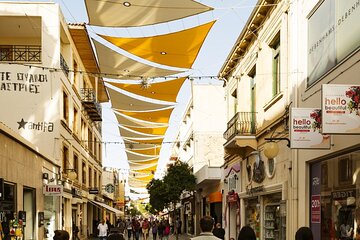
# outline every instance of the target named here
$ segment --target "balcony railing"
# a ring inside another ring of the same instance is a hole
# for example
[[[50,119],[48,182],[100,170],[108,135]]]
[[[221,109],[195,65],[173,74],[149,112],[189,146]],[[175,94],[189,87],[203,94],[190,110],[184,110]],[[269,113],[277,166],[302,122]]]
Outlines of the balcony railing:
[[[41,62],[41,46],[29,45],[0,45],[0,62]]]
[[[66,76],[68,77],[69,73],[69,68],[63,56],[60,54],[60,66]]]
[[[252,135],[256,134],[256,113],[254,112],[239,112],[235,114],[235,115],[227,124],[227,129],[223,135],[226,140],[229,140],[234,137],[238,135]]]
[[[89,118],[93,121],[102,121],[101,108],[100,104],[96,101],[96,96],[94,90],[90,88],[82,88],[81,91],[81,99],[83,106],[85,110],[88,114]]]

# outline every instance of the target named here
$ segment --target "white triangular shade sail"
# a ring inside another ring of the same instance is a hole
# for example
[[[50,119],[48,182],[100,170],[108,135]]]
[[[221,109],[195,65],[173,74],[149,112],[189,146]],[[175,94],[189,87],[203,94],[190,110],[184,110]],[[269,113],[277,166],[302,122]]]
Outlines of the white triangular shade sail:
[[[146,188],[147,183],[139,182],[131,180],[130,179],[128,183],[130,187],[137,188]]]
[[[93,40],[98,58],[99,67],[103,77],[118,79],[135,79],[139,80],[143,77],[147,78],[156,77],[161,77],[176,74],[182,71],[177,71],[164,69],[148,65],[137,61],[123,55],[105,46],[97,41],[93,39]]]
[[[168,104],[164,104],[154,103],[138,99],[127,95],[121,92],[112,89],[108,87],[108,91],[110,96],[112,107],[113,108],[120,110],[127,111],[145,111],[158,110],[172,106],[172,105]]]
[[[153,166],[153,164],[157,164],[158,163],[158,159],[160,158],[153,158],[155,159],[151,159],[146,161],[136,162],[138,161],[129,161],[128,159],[128,161],[130,168],[141,166]]]
[[[127,149],[133,152],[145,155],[159,155],[161,149],[161,145],[145,144],[139,143],[124,139],[124,141],[126,149]]]
[[[148,128],[140,127],[142,128],[137,127],[133,127],[127,126],[127,128],[131,130],[148,134],[157,135],[165,135],[166,132],[168,127],[158,127]]]
[[[175,79],[163,82],[151,83],[148,88],[144,88],[139,84],[118,83],[116,82],[107,81],[107,83],[112,85],[116,87],[132,93],[146,97],[169,102],[175,102],[178,94],[184,82],[188,78],[183,77],[181,78]]]
[[[157,123],[144,121],[129,117],[120,113],[116,111],[114,111],[116,117],[119,124],[123,126],[129,127],[142,128],[151,128],[166,127],[169,125],[167,124],[159,124]]]
[[[156,155],[145,155],[136,153],[131,151],[125,150],[126,152],[127,157],[128,161],[137,162],[153,160],[154,159],[159,157]]]
[[[120,2],[116,1],[85,0],[87,12],[89,17],[89,22],[91,25],[111,27],[130,27],[150,25],[184,18],[212,10],[213,9],[200,3],[190,0],[132,0]]]
[[[119,128],[120,134],[122,137],[133,138],[157,138],[160,136],[158,135],[152,135],[127,129],[126,127],[120,126]]]

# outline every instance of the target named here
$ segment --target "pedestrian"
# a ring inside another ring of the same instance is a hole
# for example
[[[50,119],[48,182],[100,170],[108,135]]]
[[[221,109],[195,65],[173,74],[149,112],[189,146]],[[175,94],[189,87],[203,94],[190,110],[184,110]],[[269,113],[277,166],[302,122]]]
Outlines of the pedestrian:
[[[133,232],[135,240],[139,240],[140,231],[141,227],[140,228],[140,223],[136,218],[133,223]]]
[[[142,224],[142,235],[144,240],[148,240],[150,225],[150,224],[147,218],[145,218]]]
[[[225,234],[225,230],[222,228],[220,223],[216,223],[215,227],[212,232],[214,235],[215,236],[223,240],[224,240]]]
[[[118,233],[112,233],[108,236],[107,240],[125,240],[124,236],[122,235],[124,234]]]
[[[221,239],[213,235],[212,231],[214,226],[214,221],[212,217],[210,216],[204,216],[200,221],[200,228],[201,232],[199,236],[190,239],[195,240],[218,240]]]
[[[105,223],[105,220],[102,220],[100,224],[99,224],[97,228],[99,231],[99,232],[98,236],[100,240],[105,240],[107,236],[108,230],[108,224]]]
[[[77,227],[74,221],[73,223],[73,239],[75,240],[79,240],[80,239],[78,235],[79,231],[78,225]]]
[[[162,220],[158,225],[158,232],[159,240],[162,240],[164,231],[164,221]]]
[[[163,238],[161,239],[166,240],[170,239],[169,238],[169,237],[171,230],[170,225],[168,221],[166,221],[164,227],[163,234]]]
[[[157,236],[158,228],[158,221],[154,221],[152,226],[152,230],[153,240],[156,240]]]
[[[309,227],[302,227],[298,229],[295,235],[295,240],[313,240],[313,236],[312,231]]]
[[[55,230],[54,233],[55,234],[53,238],[53,240],[69,240],[70,238],[69,233],[67,231],[63,230]]]
[[[132,223],[130,219],[128,219],[126,224],[126,228],[128,237],[128,240],[132,239],[131,238],[132,232]]]
[[[249,226],[244,226],[240,231],[238,236],[238,240],[256,240],[256,236],[254,230]]]

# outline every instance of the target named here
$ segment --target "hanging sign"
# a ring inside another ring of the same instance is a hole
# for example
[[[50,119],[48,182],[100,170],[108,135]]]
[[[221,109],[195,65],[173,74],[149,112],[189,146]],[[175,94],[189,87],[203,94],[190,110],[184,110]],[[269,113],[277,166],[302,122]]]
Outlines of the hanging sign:
[[[322,123],[322,118],[321,109],[311,108],[292,108],[291,111],[290,136],[291,144],[291,148],[304,149],[330,149],[331,144],[331,140],[330,135],[324,135],[321,133]]]
[[[328,134],[360,134],[360,85],[345,85],[324,84],[322,87],[322,106],[323,128],[322,132]]]

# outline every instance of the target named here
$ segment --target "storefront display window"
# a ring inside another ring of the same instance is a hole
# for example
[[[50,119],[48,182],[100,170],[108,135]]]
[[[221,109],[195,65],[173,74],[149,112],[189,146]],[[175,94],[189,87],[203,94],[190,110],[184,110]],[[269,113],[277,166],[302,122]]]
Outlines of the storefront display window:
[[[260,213],[261,215],[260,208],[260,203],[258,200],[258,198],[255,198],[251,199],[247,199],[245,202],[245,219],[246,225],[252,227],[250,228],[254,229],[257,239],[260,239]]]
[[[276,194],[265,196],[264,197],[264,206],[263,227],[263,231],[264,239],[274,239],[276,240],[285,239],[286,225],[286,214],[283,214],[282,210],[281,197],[281,193],[277,194]]]
[[[360,151],[354,152],[312,164],[311,165],[311,176],[310,217],[310,222],[314,235],[314,239],[332,239],[347,240],[360,238]]]
[[[0,235],[5,239],[15,238],[15,236],[21,236],[22,234],[21,229],[18,230],[18,226],[22,226],[22,223],[18,221],[16,210],[16,185],[11,183],[6,183],[5,181],[4,185],[4,189],[3,190],[4,196],[3,200],[0,201],[0,222],[1,226],[0,231]]]

